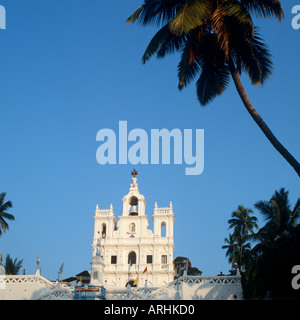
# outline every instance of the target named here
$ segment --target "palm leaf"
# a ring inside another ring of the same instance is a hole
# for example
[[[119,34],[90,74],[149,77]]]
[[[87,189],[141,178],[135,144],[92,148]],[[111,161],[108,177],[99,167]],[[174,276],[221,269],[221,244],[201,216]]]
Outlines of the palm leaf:
[[[300,198],[298,198],[295,205],[293,210],[291,214],[291,225],[294,226],[295,226],[296,222],[296,220],[300,218]]]
[[[182,52],[181,59],[178,65],[178,76],[179,82],[178,87],[181,91],[181,89],[192,81],[198,73],[200,69],[200,68],[196,60],[196,59],[192,45],[192,42],[190,36],[189,39],[186,41],[185,46]]]
[[[164,23],[168,23],[176,14],[186,1],[184,0],[145,0],[142,6],[137,9],[127,20],[126,23],[139,23],[143,25],[153,24],[160,25]]]
[[[145,63],[156,53],[157,53],[157,57],[162,57],[167,53],[171,53],[175,51],[176,50],[178,51],[182,46],[184,42],[184,40],[182,37],[178,37],[171,33],[168,24],[167,24],[156,33],[148,45],[142,58],[142,62]]]
[[[240,0],[241,4],[245,6],[249,11],[254,13],[258,16],[261,16],[265,18],[274,17],[279,21],[281,21],[284,17],[284,12],[280,1],[278,0]]]
[[[224,53],[220,49],[217,44],[217,40],[215,34],[207,34],[202,40],[202,46],[203,50],[198,52],[202,54],[198,57],[198,62],[201,68],[201,73],[199,78],[196,84],[196,89],[197,97],[201,105],[204,106],[210,102],[217,96],[223,93],[227,87],[230,81],[230,74],[227,66],[224,60]]]
[[[251,44],[252,50],[252,52],[255,57],[259,67],[261,71],[260,84],[264,84],[264,83],[269,77],[272,73],[273,68],[273,64],[270,53],[267,46],[256,32],[253,40]]]
[[[202,106],[206,105],[213,100],[216,96],[220,95],[224,92],[228,85],[230,81],[230,74],[228,70],[224,65],[219,65],[215,64],[211,66],[206,66],[202,68],[201,74],[196,84],[197,92],[197,96],[199,101]]]
[[[201,25],[206,18],[210,11],[211,5],[211,1],[200,0],[188,0],[184,5],[178,12],[174,18],[170,23],[170,29],[175,35],[180,36],[189,32],[197,27]]]

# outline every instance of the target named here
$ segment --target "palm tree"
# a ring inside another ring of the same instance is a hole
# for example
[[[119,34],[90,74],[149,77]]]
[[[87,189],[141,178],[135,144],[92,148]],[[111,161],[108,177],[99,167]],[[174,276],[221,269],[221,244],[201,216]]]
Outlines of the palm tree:
[[[143,4],[127,19],[128,23],[139,23],[143,25],[156,24],[162,27],[151,40],[142,58],[142,62],[146,63],[155,53],[159,59],[176,51],[181,52],[181,57],[178,67],[179,90],[183,88],[198,76],[196,84],[196,92],[200,104],[204,106],[223,93],[229,85],[231,76],[242,102],[253,119],[274,147],[294,169],[300,177],[300,164],[277,139],[252,105],[240,80],[240,74],[243,72],[247,73],[253,85],[262,85],[272,73],[272,63],[270,54],[266,45],[259,35],[252,21],[251,13],[265,18],[273,17],[280,21],[285,16],[279,0],[187,0],[144,0]]]
[[[11,255],[7,254],[6,259],[5,266],[6,274],[9,275],[17,275],[22,267],[23,259],[19,260],[16,257],[14,260],[9,256]]]
[[[5,203],[5,199],[6,193],[1,193],[0,196],[0,235],[1,237],[2,233],[9,229],[9,226],[5,220],[6,219],[10,220],[11,221],[15,219],[13,215],[6,212],[9,208],[12,208],[12,204],[11,201],[6,201]]]
[[[273,241],[279,238],[281,238],[289,234],[295,227],[300,216],[300,199],[299,197],[293,209],[291,209],[290,202],[288,197],[290,193],[284,188],[282,188],[274,193],[269,201],[259,201],[255,204],[255,208],[265,217],[266,223],[264,227],[259,231],[258,236],[262,239],[268,239],[269,241]]]
[[[224,239],[224,242],[227,244],[222,246],[222,249],[227,249],[226,253],[226,257],[228,257],[229,264],[230,262],[231,264],[231,268],[233,271],[234,264],[239,262],[239,250],[238,245],[236,241],[236,237],[231,234],[229,234],[229,237]]]
[[[249,216],[250,212],[252,215],[253,211],[254,210],[245,207],[241,205],[239,205],[237,209],[231,213],[232,218],[228,220],[229,225],[230,224],[228,229],[234,228],[234,233],[232,234],[238,238],[243,238],[249,234],[249,233],[253,234],[254,232],[254,228],[258,228],[257,221],[259,220],[254,216]]]
[[[247,297],[264,298],[268,292],[272,292],[272,297],[275,298],[299,297],[299,293],[292,289],[290,285],[290,275],[291,269],[294,265],[299,264],[300,258],[300,226],[299,222],[300,212],[300,197],[292,208],[289,199],[289,192],[282,187],[280,190],[276,190],[269,201],[258,201],[255,206],[265,219],[265,225],[259,229],[257,233],[250,236],[257,243],[250,252],[250,265],[248,262],[248,267],[243,279],[243,286]]]
[[[228,230],[234,227],[233,236],[238,244],[239,252],[239,266],[242,267],[242,263],[244,251],[244,249],[250,249],[250,244],[246,242],[248,238],[249,233],[254,235],[254,228],[258,228],[257,222],[257,218],[254,216],[250,216],[249,213],[253,213],[253,210],[245,207],[240,204],[237,209],[231,213],[232,218],[228,220],[229,226]]]

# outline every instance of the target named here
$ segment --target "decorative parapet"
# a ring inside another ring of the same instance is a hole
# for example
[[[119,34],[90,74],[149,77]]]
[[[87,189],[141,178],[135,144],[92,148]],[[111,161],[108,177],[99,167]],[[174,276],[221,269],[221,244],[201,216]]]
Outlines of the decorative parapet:
[[[68,300],[72,299],[72,290],[66,284],[58,282],[54,283],[46,279],[40,275],[38,271],[35,275],[7,275],[1,279],[4,283],[5,287],[3,290],[0,290],[0,300],[64,300]]]
[[[98,204],[97,204],[95,212],[95,216],[97,217],[102,216],[113,216],[114,214],[112,203],[110,206],[110,209],[101,209],[100,211]]]
[[[149,288],[145,287],[135,288],[128,288],[121,290],[115,290],[107,291],[107,300],[131,300],[135,299],[156,300],[168,300],[172,299],[179,300],[231,300],[236,299],[240,300],[243,299],[243,295],[240,276],[226,276],[222,277],[218,276],[213,277],[191,276],[183,276],[159,288]]]
[[[173,212],[173,206],[171,201],[169,207],[160,207],[160,208],[158,207],[156,202],[155,201],[154,214],[155,215],[164,215],[173,214],[171,215],[175,214]]]

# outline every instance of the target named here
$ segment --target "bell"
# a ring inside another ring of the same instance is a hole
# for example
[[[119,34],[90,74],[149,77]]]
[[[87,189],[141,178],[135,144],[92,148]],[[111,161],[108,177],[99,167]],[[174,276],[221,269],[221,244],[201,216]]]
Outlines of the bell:
[[[133,205],[130,207],[130,214],[133,215],[137,215],[138,213],[137,206]]]

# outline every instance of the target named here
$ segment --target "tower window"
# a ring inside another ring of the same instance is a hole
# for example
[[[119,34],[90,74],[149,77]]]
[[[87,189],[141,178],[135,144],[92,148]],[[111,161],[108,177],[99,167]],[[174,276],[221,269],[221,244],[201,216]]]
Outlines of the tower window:
[[[112,257],[111,255],[111,264],[117,264],[117,256],[113,255]]]
[[[163,222],[161,224],[161,237],[166,237],[166,224],[167,223]]]
[[[167,264],[167,255],[162,255],[161,258],[161,263],[163,264]]]
[[[147,255],[147,264],[152,264],[153,262],[152,263],[153,259],[153,256],[151,255]]]
[[[138,198],[134,196],[130,198],[130,210],[129,215],[132,216],[137,216],[138,214]]]
[[[102,224],[102,233],[101,231],[102,238],[105,238],[106,236],[106,224],[104,224],[106,223]]]

